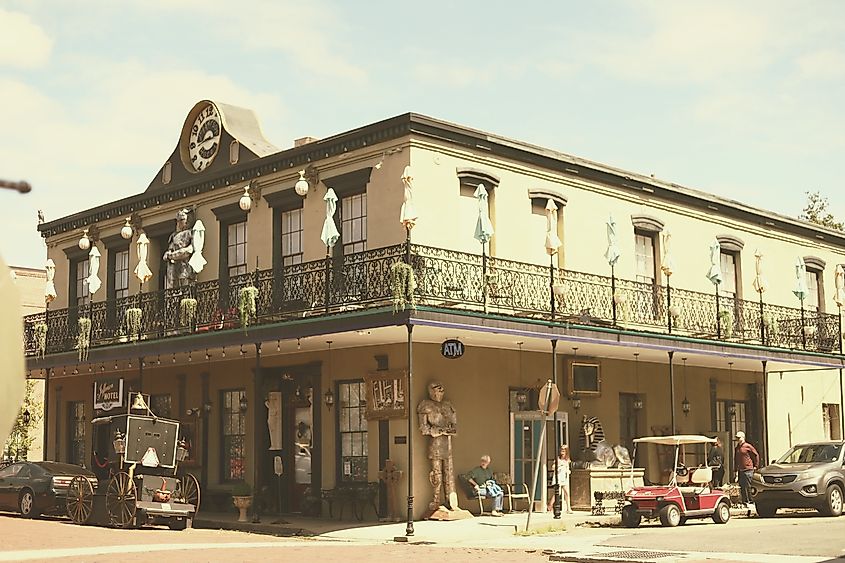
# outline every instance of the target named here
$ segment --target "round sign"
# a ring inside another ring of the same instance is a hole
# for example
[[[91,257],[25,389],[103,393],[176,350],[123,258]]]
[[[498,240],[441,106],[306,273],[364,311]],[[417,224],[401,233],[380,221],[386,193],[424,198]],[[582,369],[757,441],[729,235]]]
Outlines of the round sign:
[[[560,393],[556,385],[549,380],[546,384],[540,387],[538,391],[538,406],[541,411],[546,414],[557,410],[560,402]]]

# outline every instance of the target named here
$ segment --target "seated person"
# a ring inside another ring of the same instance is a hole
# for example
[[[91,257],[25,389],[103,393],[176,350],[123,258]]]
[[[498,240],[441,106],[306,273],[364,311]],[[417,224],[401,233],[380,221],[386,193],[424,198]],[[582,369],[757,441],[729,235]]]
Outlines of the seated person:
[[[483,455],[480,460],[480,465],[470,471],[467,475],[467,479],[470,485],[474,486],[476,495],[492,498],[494,501],[494,507],[490,515],[498,517],[502,516],[503,500],[504,494],[503,490],[495,481],[493,477],[493,471],[489,468],[491,460],[490,455]]]

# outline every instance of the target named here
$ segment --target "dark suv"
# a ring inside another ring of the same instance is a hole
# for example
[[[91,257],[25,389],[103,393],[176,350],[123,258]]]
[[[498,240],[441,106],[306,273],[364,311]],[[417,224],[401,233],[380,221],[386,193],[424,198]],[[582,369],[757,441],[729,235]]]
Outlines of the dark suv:
[[[845,491],[845,469],[843,459],[845,448],[845,441],[824,441],[796,445],[775,462],[758,470],[753,474],[751,491],[759,517],[771,517],[781,508],[814,508],[823,514],[829,516],[839,516],[843,511],[843,491]]]

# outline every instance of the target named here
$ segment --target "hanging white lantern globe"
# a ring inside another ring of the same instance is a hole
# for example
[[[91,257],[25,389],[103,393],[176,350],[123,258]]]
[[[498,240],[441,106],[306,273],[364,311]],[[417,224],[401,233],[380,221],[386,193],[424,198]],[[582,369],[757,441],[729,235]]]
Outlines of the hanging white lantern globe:
[[[130,223],[130,218],[125,218],[125,224],[120,231],[122,238],[128,240],[132,238],[133,234],[133,229]]]
[[[88,231],[89,230],[85,229],[82,236],[79,241],[78,245],[81,250],[85,251],[89,250],[90,246],[90,240],[88,236]]]
[[[296,193],[300,196],[305,197],[309,190],[309,186],[308,182],[305,178],[305,170],[299,171],[300,178],[296,183],[294,188]]]
[[[249,194],[249,186],[247,185],[244,189],[244,193],[239,200],[239,205],[240,209],[244,211],[248,211],[251,209],[251,205],[252,201]]]

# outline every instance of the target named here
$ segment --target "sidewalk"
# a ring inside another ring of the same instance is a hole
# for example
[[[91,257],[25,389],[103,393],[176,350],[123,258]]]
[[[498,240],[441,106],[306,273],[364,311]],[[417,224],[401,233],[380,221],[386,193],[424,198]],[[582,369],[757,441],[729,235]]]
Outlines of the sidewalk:
[[[201,511],[192,524],[194,528],[231,530],[279,536],[297,536],[346,541],[383,542],[406,536],[406,522],[359,521],[352,519],[339,520],[326,517],[308,517],[296,515],[262,515],[260,523],[238,522],[236,512],[209,512]],[[475,540],[497,539],[525,532],[528,516],[527,512],[506,513],[503,517],[479,516],[468,519],[448,522],[423,520],[414,522],[414,536],[408,539],[413,542],[432,541],[439,543],[454,543],[469,539]],[[608,526],[619,523],[619,515],[613,513],[602,516],[594,516],[587,512],[577,512],[563,515],[556,521],[551,513],[532,513],[529,532],[535,534],[565,531],[587,523],[592,526]]]

